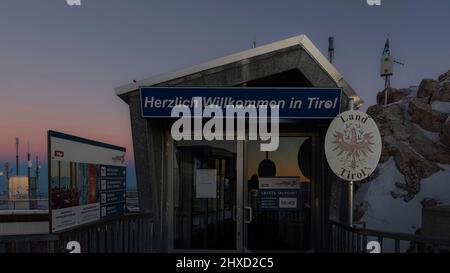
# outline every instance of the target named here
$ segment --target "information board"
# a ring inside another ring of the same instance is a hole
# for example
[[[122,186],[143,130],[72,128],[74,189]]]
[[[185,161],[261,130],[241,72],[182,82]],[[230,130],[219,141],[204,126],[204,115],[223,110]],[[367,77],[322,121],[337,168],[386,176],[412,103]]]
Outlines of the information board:
[[[48,131],[49,169],[49,208],[51,217],[50,226],[50,232],[56,232],[69,229],[92,222],[119,215],[126,210],[126,181],[125,148],[52,131]]]

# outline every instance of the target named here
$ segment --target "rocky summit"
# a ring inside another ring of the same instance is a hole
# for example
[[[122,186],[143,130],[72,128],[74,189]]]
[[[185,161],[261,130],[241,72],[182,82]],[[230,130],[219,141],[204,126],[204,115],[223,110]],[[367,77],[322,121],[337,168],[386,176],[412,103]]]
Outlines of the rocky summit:
[[[378,126],[383,140],[383,145],[381,163],[393,158],[397,169],[403,174],[404,178],[401,182],[396,182],[395,186],[400,190],[392,192],[392,198],[402,198],[407,202],[413,199],[421,190],[421,181],[442,170],[441,164],[450,165],[450,71],[438,77],[438,79],[424,79],[418,87],[414,87],[402,89],[390,89],[387,93],[387,105],[385,105],[385,89],[377,95],[377,104],[368,108],[367,113],[374,119]]]

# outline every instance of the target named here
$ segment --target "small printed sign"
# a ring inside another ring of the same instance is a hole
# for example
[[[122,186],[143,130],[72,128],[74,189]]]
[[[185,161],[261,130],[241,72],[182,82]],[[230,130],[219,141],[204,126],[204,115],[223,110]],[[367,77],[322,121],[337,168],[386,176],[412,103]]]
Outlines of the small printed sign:
[[[209,199],[207,198],[213,199],[217,198],[217,170],[215,169],[196,169],[195,172],[195,186],[196,184],[195,193],[195,197],[198,198],[204,198]]]
[[[297,198],[286,197],[283,197],[279,198],[279,208],[297,209]]]
[[[282,210],[291,209],[298,209],[298,205],[301,197],[300,190],[294,189],[266,189],[262,190],[259,190],[259,194],[258,198],[259,202],[258,210],[275,210],[284,209]]]
[[[300,178],[298,177],[272,177],[268,178],[264,177],[260,177],[259,180],[259,188],[262,189],[300,189]]]
[[[298,209],[299,207],[301,196],[301,185],[299,177],[265,177],[263,178],[259,178],[258,209],[261,210],[281,210]]]

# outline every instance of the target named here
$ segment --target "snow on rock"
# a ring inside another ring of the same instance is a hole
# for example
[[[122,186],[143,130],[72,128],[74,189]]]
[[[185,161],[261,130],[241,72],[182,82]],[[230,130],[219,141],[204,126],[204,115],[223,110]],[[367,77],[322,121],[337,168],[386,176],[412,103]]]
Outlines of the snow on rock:
[[[437,132],[441,132],[443,123],[444,123],[448,116],[449,115],[439,111],[435,111],[430,104],[426,103],[426,99],[421,99],[415,98],[417,99],[413,99],[409,105],[408,111],[411,116],[413,122],[421,125],[425,129],[429,131]]]
[[[428,198],[432,198],[438,201],[441,205],[446,206],[450,205],[450,165],[437,164],[444,170],[439,172],[428,178],[422,180],[422,189],[418,196],[420,200],[421,199]]]
[[[379,166],[379,176],[370,182],[362,184],[355,197],[355,205],[359,204],[365,201],[368,203],[367,209],[361,221],[365,222],[367,228],[391,232],[407,233],[414,234],[421,225],[421,219],[422,201],[427,198],[431,198],[437,201],[442,205],[450,205],[450,165],[438,165],[444,170],[434,174],[428,178],[423,179],[421,191],[409,202],[405,202],[400,198],[395,199],[392,194],[399,191],[395,185],[398,182],[403,183],[404,178],[395,165],[395,161],[392,158]]]
[[[379,166],[379,175],[376,179],[362,185],[355,196],[354,204],[358,204],[364,201],[369,204],[368,208],[361,220],[366,223],[366,228],[394,232],[414,233],[419,222],[416,217],[407,214],[416,214],[419,208],[411,202],[404,202],[403,199],[394,199],[391,193],[398,191],[395,183],[404,183],[404,177],[398,170],[392,157],[391,159]]]
[[[438,81],[441,83],[445,82],[449,82],[450,80],[450,69],[449,71],[439,76]]]
[[[435,112],[436,111],[443,113],[450,114],[450,102],[436,101],[435,100],[432,104],[432,108]]]
[[[442,134],[441,135],[441,142],[449,147],[450,147],[450,116],[449,116],[443,126]]]
[[[438,81],[437,81],[433,79],[424,79],[420,84],[418,89],[417,98],[428,98],[431,94],[434,98],[438,97],[439,89],[440,86],[439,85]]]
[[[366,228],[391,232],[415,234],[421,227],[422,210],[423,206],[450,206],[450,71],[441,76],[438,81],[430,79],[423,80],[419,87],[411,87],[407,90],[399,89],[392,93],[390,104],[385,106],[380,104],[383,92],[378,93],[377,105],[369,107],[367,112],[376,122],[382,136],[383,147],[381,160],[376,173],[372,179],[361,184],[355,193],[354,206],[356,221],[366,222]],[[400,248],[404,251],[410,246],[403,243]]]
[[[374,120],[378,126],[382,139],[383,144],[381,162],[382,163],[393,157],[400,171],[405,177],[403,184],[401,180],[396,185],[397,187],[406,191],[396,196],[403,196],[404,200],[408,202],[420,191],[420,184],[422,179],[428,177],[441,170],[435,163],[450,164],[450,149],[431,139],[422,132],[408,115],[408,107],[401,103],[395,103],[385,106],[373,105],[366,111]]]
[[[411,86],[408,88],[412,91],[411,92],[408,96],[408,97],[413,98],[417,97],[418,89],[419,91],[419,86]]]
[[[422,128],[422,127],[416,124],[414,124],[415,127],[423,133],[426,137],[434,142],[439,142],[440,140],[440,134],[438,133],[431,132]]]
[[[412,93],[412,89],[401,89],[391,88],[387,93],[387,103],[390,104],[398,102],[407,97]],[[377,104],[381,106],[385,104],[386,96],[386,88],[385,90],[377,94]]]

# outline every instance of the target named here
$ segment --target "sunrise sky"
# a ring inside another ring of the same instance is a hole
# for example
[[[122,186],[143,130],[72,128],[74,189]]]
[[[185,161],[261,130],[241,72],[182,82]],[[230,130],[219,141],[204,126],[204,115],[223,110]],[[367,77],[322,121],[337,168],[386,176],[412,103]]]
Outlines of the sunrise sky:
[[[405,63],[405,67],[397,67],[392,83],[393,87],[406,87],[419,84],[420,79],[428,77],[435,78],[450,68],[450,15],[450,0],[382,0],[382,7],[369,7],[364,0],[285,0],[281,1],[241,0],[214,1],[206,0],[160,1],[138,0],[83,0],[80,7],[68,7],[64,0],[0,0],[0,165],[7,161],[13,166],[15,153],[14,140],[16,136],[21,138],[21,161],[25,160],[27,139],[31,144],[32,155],[46,159],[46,132],[50,129],[127,147],[129,164],[132,171],[133,161],[131,135],[127,105],[114,94],[114,88],[137,79],[181,68],[250,48],[253,40],[259,45],[305,33],[322,52],[326,53],[328,36],[333,35],[336,40],[336,67],[366,102],[366,107],[374,103],[376,94],[384,85],[378,75],[379,63],[387,33],[390,33],[392,54]],[[46,174],[42,173],[41,186],[46,184]],[[4,180],[0,179],[0,191],[4,188]],[[22,174],[27,172],[22,166]],[[135,180],[131,172],[130,180]]]

